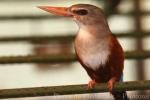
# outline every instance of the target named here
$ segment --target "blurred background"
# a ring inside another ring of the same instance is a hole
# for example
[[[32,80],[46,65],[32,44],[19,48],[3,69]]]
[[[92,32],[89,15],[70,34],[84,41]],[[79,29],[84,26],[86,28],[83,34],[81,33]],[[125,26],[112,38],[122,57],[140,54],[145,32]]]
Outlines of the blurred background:
[[[0,38],[13,37],[25,37],[48,36],[73,36],[78,32],[78,27],[75,22],[70,19],[59,17],[54,16],[37,8],[36,6],[44,5],[55,6],[70,6],[74,4],[80,3],[84,3],[93,4],[97,6],[102,8],[105,12],[108,19],[109,24],[110,28],[114,34],[141,34],[150,33],[150,0],[0,0]],[[51,64],[0,64],[0,89],[15,88],[33,87],[50,86],[67,85],[76,84],[86,84],[89,80],[89,78],[85,71],[78,62],[69,62],[71,63]],[[52,56],[64,54],[67,55],[74,53],[73,44],[72,42],[57,40],[49,42],[47,41],[42,41],[38,42],[34,41],[22,41],[16,42],[14,41],[0,42],[0,56],[15,56],[22,55],[20,56],[31,55],[35,54],[38,55],[47,54]],[[125,62],[124,77],[124,81],[146,80],[150,79],[150,68],[148,67],[150,64],[150,59],[142,60],[132,60],[126,59]],[[126,51],[139,51],[150,50],[150,37],[148,36],[141,38],[131,38],[127,37],[123,38],[118,38],[125,52]],[[35,100],[60,99],[65,98],[71,100],[77,98],[83,100],[83,98],[102,98],[108,97],[113,98],[107,93],[95,94],[75,95],[65,96],[43,97],[29,98],[25,98],[13,99],[16,100]],[[150,94],[150,92],[146,91],[135,91],[133,92],[128,92],[129,95],[138,94]]]

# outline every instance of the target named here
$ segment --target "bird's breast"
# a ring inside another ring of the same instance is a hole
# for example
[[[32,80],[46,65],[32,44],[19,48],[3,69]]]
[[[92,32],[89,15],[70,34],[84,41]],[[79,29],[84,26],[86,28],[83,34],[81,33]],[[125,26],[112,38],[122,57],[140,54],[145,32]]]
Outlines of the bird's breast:
[[[95,70],[104,65],[105,65],[108,60],[110,52],[109,46],[109,42],[107,38],[105,38],[98,40],[100,39],[96,40],[91,36],[89,35],[91,34],[85,35],[88,33],[81,33],[81,34],[79,33],[76,38],[75,42],[75,46],[76,52],[78,56],[84,65],[86,65],[86,67],[93,68],[91,69]]]

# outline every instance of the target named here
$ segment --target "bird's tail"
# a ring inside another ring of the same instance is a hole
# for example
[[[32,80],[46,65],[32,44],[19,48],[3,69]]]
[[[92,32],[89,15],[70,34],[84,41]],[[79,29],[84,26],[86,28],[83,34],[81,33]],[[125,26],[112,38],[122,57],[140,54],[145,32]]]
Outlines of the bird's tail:
[[[128,96],[127,95],[126,91],[116,91],[112,92],[112,94],[115,100],[129,100]]]

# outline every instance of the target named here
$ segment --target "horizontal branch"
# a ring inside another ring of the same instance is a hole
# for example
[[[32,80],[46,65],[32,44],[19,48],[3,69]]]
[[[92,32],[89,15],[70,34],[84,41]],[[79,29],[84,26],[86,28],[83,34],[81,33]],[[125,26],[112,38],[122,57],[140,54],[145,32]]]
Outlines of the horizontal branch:
[[[58,35],[60,36],[31,36],[17,37],[0,37],[0,42],[8,42],[23,41],[37,42],[46,41],[50,41],[48,42],[55,41],[64,41],[69,42],[74,40],[75,36],[76,35],[60,35],[62,36]],[[128,33],[119,33],[115,34],[117,37],[122,38],[127,38],[125,37],[132,38],[140,38],[150,36],[150,32],[145,32],[139,33],[135,32],[132,32]]]
[[[4,57],[0,57],[0,64],[16,63],[68,63],[73,62],[77,60],[75,55],[73,54],[69,54],[71,55],[60,55],[56,56],[44,55],[36,55],[20,56],[16,56]],[[135,51],[131,51],[133,52],[126,52],[125,55],[126,59],[135,59],[139,60],[143,59],[150,58],[150,51],[141,52]]]
[[[55,19],[60,18],[64,19],[64,17],[61,17],[49,15],[12,15],[14,16],[10,15],[8,16],[7,14],[6,16],[2,15],[4,16],[0,16],[0,20],[27,20],[25,19],[32,20],[38,20],[42,19],[40,20],[47,19]],[[136,13],[134,12],[129,12],[125,13],[114,13],[110,15],[124,16],[136,16]],[[140,12],[137,14],[142,15],[150,15],[150,12]]]
[[[73,35],[60,35],[62,36],[58,35],[60,36],[31,36],[17,37],[0,37],[0,42],[8,42],[23,41],[37,42],[46,41],[50,41],[48,42],[55,41],[67,41],[65,42],[74,41],[72,40],[76,37]]]
[[[4,64],[15,63],[69,63],[75,61],[76,61],[76,59],[75,55],[71,54],[72,55],[61,55],[57,56],[43,55],[35,55],[21,56],[16,56],[4,57],[0,57],[0,64]]]
[[[44,87],[25,88],[11,89],[4,89],[0,90],[0,99],[5,98],[12,98],[25,97],[29,97],[44,96],[48,96],[63,95],[76,94],[93,93],[97,93],[108,92],[107,85],[108,84],[103,83],[101,84],[96,84],[96,85],[93,89],[89,90],[86,90],[86,86],[87,86],[86,84],[78,85],[74,85],[60,86]],[[150,82],[149,80],[147,81],[135,81],[120,83],[116,83],[114,87],[114,90],[120,91],[123,90],[127,91],[140,90],[149,90],[150,88]]]
[[[34,20],[47,19],[56,19],[61,18],[62,19],[63,18],[64,20],[64,17],[61,17],[49,15],[12,15],[14,16],[10,15],[3,16],[5,15],[1,16],[0,15],[0,20]],[[37,9],[38,9],[38,8],[37,7]]]
[[[32,2],[35,2],[35,0],[14,0],[12,1],[12,0],[0,0],[0,2],[22,2],[23,3],[23,2],[31,2],[32,3]],[[61,1],[58,0],[52,1],[51,0],[44,0],[45,2],[56,2],[56,3],[59,2],[60,3]],[[107,0],[98,0],[98,1],[107,1]],[[38,0],[36,2],[40,2],[41,3],[41,1],[40,0]],[[88,0],[85,0],[85,1],[88,1]],[[93,0],[93,1],[95,1]],[[62,2],[64,2],[62,1]]]

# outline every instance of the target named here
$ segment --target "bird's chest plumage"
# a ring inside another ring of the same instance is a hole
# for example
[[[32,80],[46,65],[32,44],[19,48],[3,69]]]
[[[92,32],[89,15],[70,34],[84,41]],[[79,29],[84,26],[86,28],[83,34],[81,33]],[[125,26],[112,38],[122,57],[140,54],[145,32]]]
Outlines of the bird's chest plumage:
[[[86,65],[86,67],[88,67],[94,70],[96,70],[101,67],[105,65],[107,63],[109,56],[110,52],[109,45],[108,41],[109,42],[107,38],[95,39],[94,36],[93,38],[91,34],[84,32],[86,33],[82,32],[82,33],[80,32],[77,36],[75,42],[75,48],[78,56],[84,65]]]

